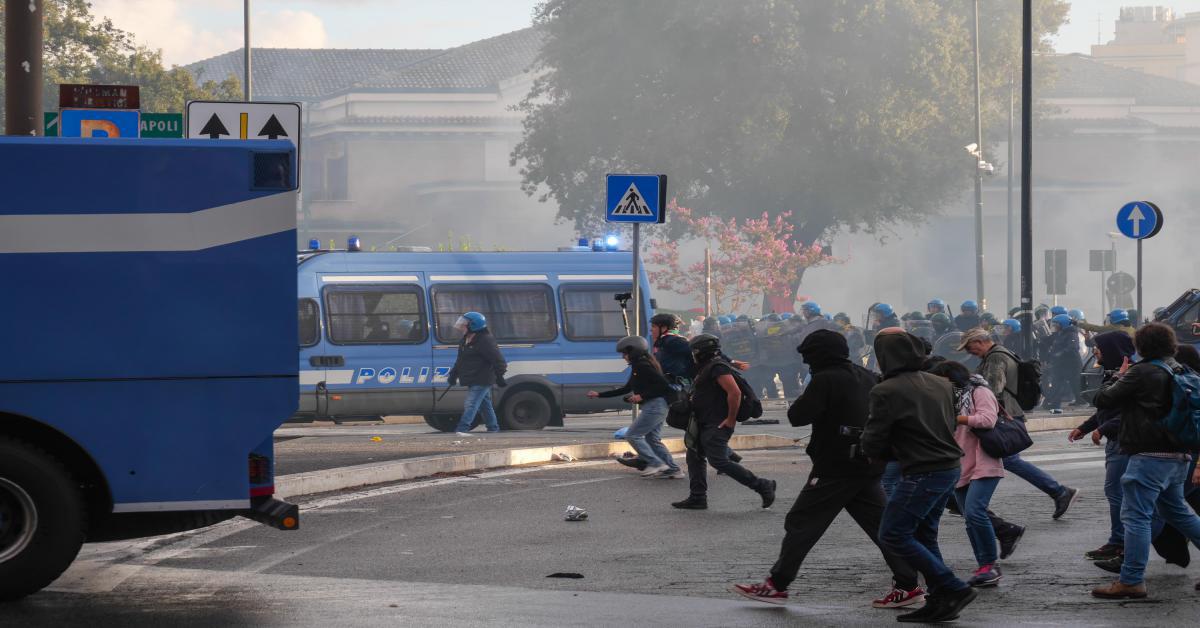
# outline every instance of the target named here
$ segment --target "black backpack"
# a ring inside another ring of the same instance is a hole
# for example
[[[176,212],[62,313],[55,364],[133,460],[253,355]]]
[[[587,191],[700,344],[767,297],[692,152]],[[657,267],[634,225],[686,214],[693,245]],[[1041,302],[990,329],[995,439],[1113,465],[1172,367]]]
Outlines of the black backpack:
[[[763,407],[753,389],[737,369],[731,366],[731,371],[741,393],[742,397],[738,412],[737,421],[742,422],[752,418],[760,418],[763,413]],[[714,360],[711,364],[707,366],[698,373],[695,382],[699,382],[718,361]]]
[[[1040,361],[1036,360],[1023,361],[1015,354],[1006,350],[1001,352],[1017,363],[1017,381],[1015,390],[1006,386],[1005,391],[1015,397],[1022,410],[1029,411],[1036,407],[1041,399],[1042,389],[1040,382],[1042,374],[1042,365]]]
[[[737,421],[742,422],[752,418],[760,418],[763,414],[763,408],[761,402],[757,397],[753,389],[741,374],[735,369],[733,372],[733,376],[738,385],[742,395],[741,403],[739,406]]]

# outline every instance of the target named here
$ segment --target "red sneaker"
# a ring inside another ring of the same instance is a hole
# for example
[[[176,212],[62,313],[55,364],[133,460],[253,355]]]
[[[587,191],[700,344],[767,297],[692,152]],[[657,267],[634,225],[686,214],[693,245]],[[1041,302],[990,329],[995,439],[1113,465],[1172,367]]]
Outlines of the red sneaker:
[[[745,585],[739,584],[732,585],[729,589],[730,591],[741,595],[750,599],[762,602],[779,605],[785,604],[789,597],[787,591],[781,591],[776,589],[770,578],[761,583]]]
[[[894,588],[886,595],[882,598],[874,600],[871,605],[875,608],[900,608],[909,606],[924,601],[926,597],[926,593],[920,586],[910,591],[906,591],[898,588]]]

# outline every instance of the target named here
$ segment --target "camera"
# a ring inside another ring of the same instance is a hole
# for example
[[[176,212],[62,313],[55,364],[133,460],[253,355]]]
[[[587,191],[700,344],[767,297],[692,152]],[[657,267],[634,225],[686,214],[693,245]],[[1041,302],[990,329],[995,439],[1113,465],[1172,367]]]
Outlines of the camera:
[[[623,302],[628,301],[632,299],[632,292],[625,292],[623,293],[618,293],[614,294],[614,300],[619,302]]]
[[[867,461],[867,456],[862,452],[860,439],[864,431],[862,427],[847,426],[843,425],[839,427],[839,435],[848,438],[852,438],[854,442],[850,445],[849,454],[850,459],[854,460]]]

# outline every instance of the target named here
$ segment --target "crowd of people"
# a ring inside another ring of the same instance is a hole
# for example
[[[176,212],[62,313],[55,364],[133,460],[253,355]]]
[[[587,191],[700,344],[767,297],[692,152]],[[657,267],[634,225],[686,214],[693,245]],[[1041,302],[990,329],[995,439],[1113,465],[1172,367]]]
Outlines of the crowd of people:
[[[806,451],[812,463],[810,474],[786,517],[780,555],[762,582],[732,585],[731,591],[758,601],[782,604],[806,557],[840,512],[846,511],[879,549],[892,577],[891,589],[871,603],[875,608],[903,608],[925,602],[919,609],[897,616],[899,622],[935,623],[954,620],[979,595],[978,589],[997,585],[1003,577],[999,563],[1014,552],[1026,529],[994,513],[991,501],[1001,480],[1011,471],[1053,499],[1053,518],[1060,518],[1080,495],[1019,456],[1032,443],[1024,427],[1025,412],[1041,403],[1052,410],[1064,401],[1081,402],[1077,384],[1054,380],[1057,367],[1071,371],[1077,381],[1082,362],[1079,345],[1090,347],[1103,376],[1093,415],[1067,436],[1072,442],[1090,434],[1096,444],[1107,438],[1105,492],[1110,508],[1110,535],[1101,546],[1082,555],[1119,578],[1092,591],[1100,599],[1146,598],[1144,573],[1152,544],[1169,562],[1187,565],[1189,541],[1200,548],[1200,392],[1200,356],[1192,346],[1178,344],[1172,327],[1152,322],[1135,329],[1136,313],[1113,311],[1104,325],[1089,324],[1081,312],[1039,313],[1034,319],[1037,356],[1049,366],[1049,382],[1025,382],[1036,375],[1006,340],[1021,328],[1014,320],[993,322],[968,300],[952,320],[940,299],[929,302],[928,318],[914,312],[904,320],[887,304],[876,304],[867,330],[855,328],[844,314],[827,317],[814,305],[801,309],[803,336],[794,349],[804,367],[796,370],[798,392],[786,413],[791,425],[813,428]],[[764,509],[774,504],[778,484],[747,469],[728,445],[738,423],[750,415],[763,389],[748,381],[754,365],[727,354],[723,333],[736,322],[709,319],[688,339],[675,315],[659,314],[650,319],[652,343],[632,335],[615,347],[631,367],[627,384],[611,391],[590,391],[589,396],[622,396],[641,410],[626,436],[636,455],[617,458],[649,478],[689,479],[689,495],[671,506],[689,511],[707,509],[708,465],[758,494]],[[503,366],[482,359],[494,354],[472,315],[459,320],[466,334],[452,375],[473,386],[503,385]],[[961,514],[977,567],[964,581],[944,563],[939,545],[939,522],[946,511]],[[685,430],[687,473],[679,467],[661,441],[662,428],[668,423]],[[487,396],[470,394],[467,411],[473,416]],[[935,350],[947,334],[955,334],[949,356]]]

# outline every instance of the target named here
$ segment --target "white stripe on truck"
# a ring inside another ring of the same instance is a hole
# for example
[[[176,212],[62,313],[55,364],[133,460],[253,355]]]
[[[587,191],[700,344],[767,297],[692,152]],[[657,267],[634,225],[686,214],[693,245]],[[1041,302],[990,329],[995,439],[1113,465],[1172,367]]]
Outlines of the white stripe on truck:
[[[296,193],[285,192],[188,213],[132,213],[45,215],[0,215],[0,253],[63,253],[185,251],[196,251],[239,242],[292,230],[296,228]]]

